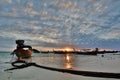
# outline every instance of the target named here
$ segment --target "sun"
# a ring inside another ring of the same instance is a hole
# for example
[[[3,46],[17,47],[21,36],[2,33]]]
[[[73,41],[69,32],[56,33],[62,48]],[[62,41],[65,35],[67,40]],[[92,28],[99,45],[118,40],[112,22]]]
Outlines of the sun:
[[[65,51],[70,52],[68,51],[72,51],[72,49],[68,47],[67,48],[66,46]]]

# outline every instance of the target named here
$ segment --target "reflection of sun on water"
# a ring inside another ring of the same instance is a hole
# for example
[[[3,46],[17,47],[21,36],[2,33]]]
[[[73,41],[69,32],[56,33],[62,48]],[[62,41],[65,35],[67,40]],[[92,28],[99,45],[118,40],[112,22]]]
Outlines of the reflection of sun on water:
[[[65,68],[67,69],[71,69],[73,65],[72,66],[73,59],[71,55],[70,54],[66,54],[65,59]]]
[[[70,62],[70,56],[67,55],[66,58],[67,62]]]
[[[72,67],[70,63],[67,63],[66,65],[66,69],[71,69]]]

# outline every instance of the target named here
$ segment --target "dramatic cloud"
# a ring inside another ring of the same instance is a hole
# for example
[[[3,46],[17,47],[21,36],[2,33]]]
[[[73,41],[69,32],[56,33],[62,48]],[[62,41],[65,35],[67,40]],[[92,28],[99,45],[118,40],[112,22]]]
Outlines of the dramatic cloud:
[[[119,49],[120,33],[120,10],[119,6],[120,2],[119,0],[1,0],[0,3],[0,36],[2,43],[0,47],[2,47],[0,50],[4,48],[10,48],[11,44],[12,45],[12,49],[15,45],[13,42],[17,39],[23,39],[33,46],[38,47],[46,47],[46,48],[50,47],[54,48],[57,47],[61,47],[67,45],[71,45],[76,46],[79,48],[94,48],[96,47],[107,48]],[[10,41],[9,45],[6,44],[5,41]],[[109,46],[107,45],[111,45],[114,44],[114,46]]]

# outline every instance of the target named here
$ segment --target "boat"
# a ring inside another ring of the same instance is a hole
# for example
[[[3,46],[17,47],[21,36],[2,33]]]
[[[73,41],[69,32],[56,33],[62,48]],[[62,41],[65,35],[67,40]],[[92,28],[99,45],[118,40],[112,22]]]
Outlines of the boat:
[[[32,50],[27,49],[29,50],[20,49],[16,49],[18,50],[15,50],[15,53],[18,58],[18,60],[30,58],[32,54]]]

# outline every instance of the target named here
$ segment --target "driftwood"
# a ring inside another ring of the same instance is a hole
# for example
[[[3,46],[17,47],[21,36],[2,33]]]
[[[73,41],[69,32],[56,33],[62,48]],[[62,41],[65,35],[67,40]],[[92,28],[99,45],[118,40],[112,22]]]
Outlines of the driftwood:
[[[62,69],[50,67],[42,66],[35,63],[28,63],[24,62],[20,61],[22,62],[16,61],[17,62],[13,62],[12,65],[15,67],[8,69],[4,70],[6,71],[18,69],[21,69],[26,68],[31,66],[35,66],[36,67],[50,70],[55,71],[69,73],[77,75],[87,76],[91,77],[95,77],[108,78],[113,78],[120,79],[120,73],[113,73],[103,72],[99,72],[85,71],[72,70],[68,69]],[[14,64],[17,63],[24,63],[26,64],[18,65],[20,66]]]

